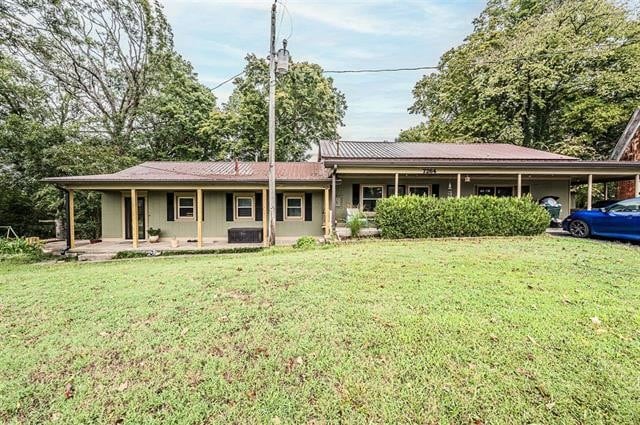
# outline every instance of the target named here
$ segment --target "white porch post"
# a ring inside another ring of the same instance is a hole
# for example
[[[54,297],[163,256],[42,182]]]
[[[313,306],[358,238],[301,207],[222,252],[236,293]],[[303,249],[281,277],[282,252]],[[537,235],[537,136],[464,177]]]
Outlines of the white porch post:
[[[131,213],[132,235],[132,244],[133,248],[137,248],[138,246],[139,231],[138,226],[138,210],[137,197],[137,193],[136,189],[131,189]]]
[[[331,214],[330,203],[329,188],[324,188],[324,203],[325,221],[324,225],[325,227],[324,234],[327,238],[331,233]]]
[[[203,191],[200,187],[197,190],[197,247],[200,248],[203,246],[203,230],[202,226],[203,216]]]
[[[640,196],[640,174],[636,174],[635,179],[635,197]]]
[[[587,210],[592,210],[592,205],[593,185],[593,175],[589,173],[588,178],[588,184],[587,205]]]
[[[394,192],[395,196],[398,196],[399,182],[399,174],[397,173],[395,173],[395,183]]]
[[[457,175],[456,194],[456,198],[460,198],[461,196],[461,175],[459,172]]]
[[[522,197],[522,174],[518,174],[517,177],[517,197],[520,198]]]

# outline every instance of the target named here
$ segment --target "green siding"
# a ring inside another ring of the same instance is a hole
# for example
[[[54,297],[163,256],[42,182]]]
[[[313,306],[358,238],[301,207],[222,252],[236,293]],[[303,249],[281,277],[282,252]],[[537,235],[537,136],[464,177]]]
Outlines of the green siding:
[[[346,208],[352,206],[352,184],[377,184],[385,186],[385,196],[388,196],[386,189],[387,185],[395,185],[394,176],[376,178],[347,176],[341,177],[341,181],[336,188],[336,215],[338,221],[344,221],[346,217]],[[523,177],[523,186],[530,186],[532,196],[536,199],[549,195],[561,197],[559,201],[563,205],[561,217],[565,217],[570,213],[569,200],[569,179],[529,181]],[[411,177],[399,178],[399,185],[424,185],[439,184],[440,197],[447,197],[449,182],[451,186],[452,196],[456,196],[456,175],[450,178],[433,177],[427,178],[421,178]],[[475,194],[475,187],[479,185],[502,185],[515,186],[517,182],[517,177],[501,179],[490,179],[475,177],[472,174],[470,183],[461,182],[461,196],[469,196]]]
[[[228,228],[247,227],[262,228],[262,221],[226,221],[226,192],[216,191],[204,191],[204,205],[203,238],[226,238]],[[197,238],[197,223],[193,220],[183,220],[167,221],[166,191],[149,191],[146,196],[148,201],[147,214],[147,226],[162,229],[161,238],[169,238],[173,237],[193,239]],[[290,237],[307,235],[320,236],[324,235],[323,224],[323,191],[307,191],[313,194],[313,206],[312,221],[287,221],[277,222],[276,227],[277,235]],[[103,238],[122,238],[122,211],[121,192],[105,192],[102,205],[103,217]],[[262,214],[262,210],[255,213]]]
[[[102,238],[108,238],[106,239],[115,238],[119,239],[123,237],[122,225],[122,210],[121,191],[108,191],[102,193],[101,201],[102,203]]]

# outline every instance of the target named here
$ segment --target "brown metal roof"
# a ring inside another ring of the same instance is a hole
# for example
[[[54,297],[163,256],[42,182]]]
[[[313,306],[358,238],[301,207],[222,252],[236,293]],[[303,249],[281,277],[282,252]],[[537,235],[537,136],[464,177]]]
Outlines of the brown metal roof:
[[[146,162],[112,174],[60,177],[52,177],[44,180],[55,183],[107,182],[268,182],[268,162]],[[315,182],[327,180],[327,172],[322,163],[314,162],[277,162],[276,167],[276,177],[277,181],[300,182]]]
[[[361,160],[365,159],[384,160],[515,160],[550,161],[575,161],[577,158],[509,144],[488,143],[480,144],[446,143],[415,143],[393,142],[347,141],[326,141],[320,141],[320,159],[325,160]]]

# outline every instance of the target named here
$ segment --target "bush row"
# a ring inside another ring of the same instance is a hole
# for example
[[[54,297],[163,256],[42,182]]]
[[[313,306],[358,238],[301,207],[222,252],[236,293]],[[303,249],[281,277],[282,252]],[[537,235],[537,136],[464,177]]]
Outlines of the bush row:
[[[549,224],[550,217],[544,208],[536,204],[531,197],[516,198],[506,197],[473,196],[461,198],[440,198],[424,196],[389,197],[378,202],[376,209],[376,222],[381,232],[381,236],[387,238],[415,238],[481,236],[501,236],[534,235],[543,233]]]
[[[41,245],[28,242],[26,238],[7,239],[9,238],[0,238],[0,261],[31,262],[41,260],[44,256]]]

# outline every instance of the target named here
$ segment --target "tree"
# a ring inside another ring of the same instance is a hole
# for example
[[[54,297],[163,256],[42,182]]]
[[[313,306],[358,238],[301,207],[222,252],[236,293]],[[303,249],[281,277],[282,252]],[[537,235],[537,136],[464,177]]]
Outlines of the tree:
[[[511,143],[570,154],[586,158],[607,157],[621,130],[640,99],[640,27],[636,18],[626,9],[610,1],[594,0],[492,0],[476,21],[474,31],[463,44],[442,55],[439,66],[440,72],[423,77],[413,89],[415,101],[409,111],[426,116],[426,124],[398,136],[401,141],[421,135],[425,140],[440,141],[458,140]]]
[[[343,122],[346,106],[345,96],[333,86],[333,79],[323,76],[321,66],[304,62],[291,64],[288,74],[278,76],[276,91],[276,157],[278,161],[293,161],[302,160],[307,157],[309,149],[322,138],[338,138],[337,129]],[[201,134],[209,139],[211,146],[211,152],[219,152],[218,158],[235,158],[245,160],[266,160],[268,156],[268,87],[269,81],[267,61],[248,54],[244,75],[234,80],[235,88],[223,110],[212,112],[201,128]]]
[[[67,0],[63,2],[44,0],[6,0],[0,4],[0,18],[4,24],[0,28],[0,42],[9,48],[23,60],[61,86],[65,94],[73,97],[80,105],[83,112],[83,125],[98,133],[106,133],[111,142],[124,152],[136,127],[142,101],[149,91],[153,78],[153,73],[161,71],[172,49],[172,43],[170,30],[158,3],[147,0]]]
[[[140,156],[147,159],[164,160],[205,160],[216,155],[210,143],[199,131],[204,122],[216,108],[216,99],[212,91],[198,81],[191,65],[175,52],[167,62],[163,72],[158,74],[152,92],[142,102],[140,125],[140,132],[137,145],[141,148]]]

